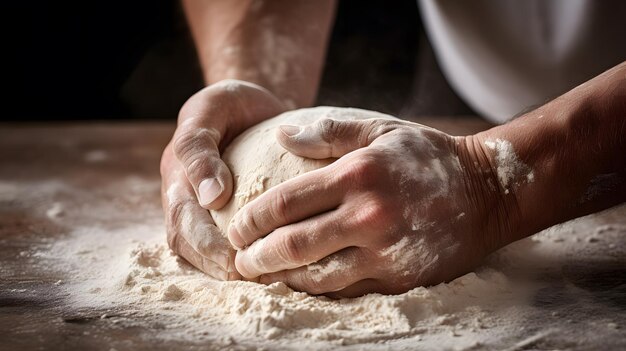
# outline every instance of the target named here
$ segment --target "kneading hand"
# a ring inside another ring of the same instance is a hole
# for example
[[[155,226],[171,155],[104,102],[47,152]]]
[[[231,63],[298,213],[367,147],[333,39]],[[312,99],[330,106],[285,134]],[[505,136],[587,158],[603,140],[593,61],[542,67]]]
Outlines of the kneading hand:
[[[215,278],[225,280],[242,278],[233,267],[235,251],[216,226],[207,209],[219,209],[230,199],[232,191],[232,176],[227,166],[220,158],[220,151],[236,136],[250,126],[284,111],[283,105],[268,91],[254,84],[233,80],[227,80],[212,85],[202,90],[189,99],[182,108],[179,115],[177,128],[171,142],[164,151],[161,162],[162,188],[162,204],[164,209],[168,242],[171,249],[201,270]]]
[[[417,286],[434,284],[452,279],[474,268],[490,250],[488,210],[492,202],[472,178],[465,164],[476,170],[475,160],[467,156],[467,146],[463,137],[453,137],[434,129],[410,122],[378,119],[355,121],[340,121],[324,119],[305,127],[281,126],[277,138],[286,149],[299,156],[313,158],[340,158],[329,166],[301,175],[271,189],[245,206],[236,214],[228,231],[229,242],[242,250],[237,252],[235,263],[238,271],[246,278],[257,278],[263,283],[282,281],[293,288],[315,294],[326,294],[338,296],[356,296],[371,292],[400,293]]]

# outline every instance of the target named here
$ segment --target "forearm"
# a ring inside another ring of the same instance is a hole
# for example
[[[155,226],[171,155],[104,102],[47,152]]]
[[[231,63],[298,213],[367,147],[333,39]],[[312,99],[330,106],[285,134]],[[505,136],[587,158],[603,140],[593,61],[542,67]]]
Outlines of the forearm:
[[[484,152],[493,172],[493,182],[501,202],[499,206],[501,214],[511,217],[497,245],[502,246],[555,224],[610,207],[626,200],[626,63],[621,64],[541,107],[511,122],[476,135],[473,142],[484,144]]]
[[[238,79],[259,84],[272,92],[290,108],[312,105],[316,96],[335,7],[335,0],[281,0],[263,1],[241,0],[215,0],[209,1],[183,0],[184,9],[194,38],[204,75],[205,83],[210,84],[225,79]]]

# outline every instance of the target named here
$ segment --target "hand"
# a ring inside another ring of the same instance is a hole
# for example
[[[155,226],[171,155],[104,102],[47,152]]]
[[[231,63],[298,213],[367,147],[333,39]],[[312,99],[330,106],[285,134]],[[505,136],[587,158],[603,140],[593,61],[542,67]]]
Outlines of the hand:
[[[215,278],[223,280],[241,279],[234,267],[235,252],[226,238],[215,225],[207,209],[218,209],[226,203],[232,194],[232,176],[227,166],[220,158],[220,152],[232,139],[250,126],[284,111],[282,104],[268,91],[254,84],[232,80],[227,80],[212,85],[202,90],[190,98],[181,109],[178,121],[178,126],[170,143],[164,151],[161,163],[162,187],[162,204],[164,209],[168,243],[171,249],[196,267]]]
[[[295,289],[315,294],[328,294],[338,296],[356,296],[372,292],[401,293],[418,286],[435,284],[453,279],[473,269],[494,247],[491,209],[499,204],[499,197],[484,189],[485,181],[474,181],[474,171],[484,163],[481,158],[472,156],[466,138],[454,138],[440,131],[410,122],[376,119],[357,121],[339,121],[324,119],[305,127],[281,127],[277,137],[286,149],[299,156],[319,159],[332,157],[340,158],[329,166],[299,176],[271,189],[242,208],[235,216],[228,232],[228,238],[235,247],[246,247],[237,253],[235,262],[238,271],[246,278],[260,277],[262,283],[283,282]],[[483,170],[489,175],[478,177],[495,179],[488,162]]]

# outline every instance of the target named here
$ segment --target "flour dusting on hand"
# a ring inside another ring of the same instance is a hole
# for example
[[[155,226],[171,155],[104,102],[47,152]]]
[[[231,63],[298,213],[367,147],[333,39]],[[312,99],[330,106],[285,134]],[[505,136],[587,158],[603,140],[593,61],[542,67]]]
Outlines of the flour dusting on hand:
[[[532,183],[535,177],[534,172],[530,167],[520,160],[514,150],[513,146],[510,141],[499,139],[499,138],[494,141],[490,140],[485,141],[485,145],[490,149],[496,151],[497,174],[500,185],[504,188],[506,194],[508,194],[511,186],[515,185],[519,185],[519,182],[524,181],[528,183]]]

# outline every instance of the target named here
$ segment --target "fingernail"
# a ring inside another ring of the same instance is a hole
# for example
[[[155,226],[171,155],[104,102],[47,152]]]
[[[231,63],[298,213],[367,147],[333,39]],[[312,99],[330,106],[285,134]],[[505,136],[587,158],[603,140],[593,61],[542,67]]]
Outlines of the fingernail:
[[[248,274],[247,271],[245,261],[246,259],[245,254],[247,254],[243,251],[238,251],[236,254],[235,262],[235,266],[237,270],[242,276],[245,280],[247,280],[253,277]]]
[[[202,181],[199,186],[198,193],[199,191],[200,203],[202,206],[207,205],[214,201],[222,192],[223,188],[219,181],[215,178],[209,178]]]
[[[236,253],[235,262],[235,266],[242,276],[249,279],[257,277],[262,274],[270,272],[272,267],[268,267],[267,260],[267,245],[268,241],[266,236],[255,241],[246,248]]]
[[[291,125],[280,125],[279,128],[283,134],[284,134],[289,137],[292,137],[300,133],[301,129],[300,127]]]

